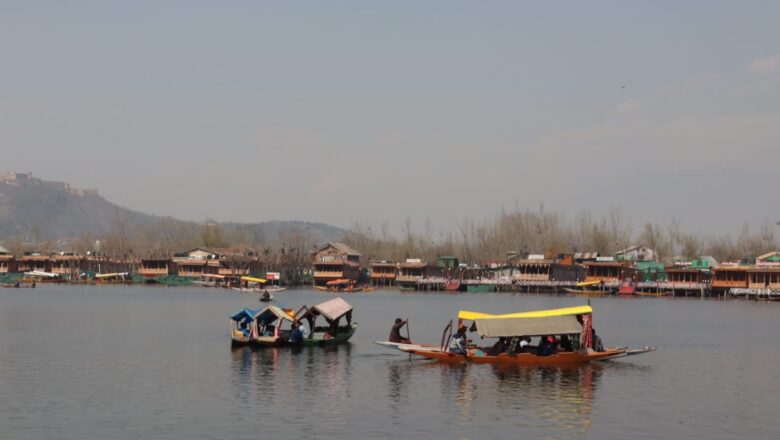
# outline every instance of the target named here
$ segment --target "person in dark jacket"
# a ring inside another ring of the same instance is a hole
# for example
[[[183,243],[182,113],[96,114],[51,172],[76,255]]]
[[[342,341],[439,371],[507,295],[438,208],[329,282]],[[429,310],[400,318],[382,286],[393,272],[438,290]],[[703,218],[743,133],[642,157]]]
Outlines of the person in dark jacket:
[[[400,332],[401,328],[409,322],[401,319],[402,318],[397,318],[394,324],[391,329],[388,339],[389,342],[402,343],[406,344],[411,343],[410,339],[403,337]]]

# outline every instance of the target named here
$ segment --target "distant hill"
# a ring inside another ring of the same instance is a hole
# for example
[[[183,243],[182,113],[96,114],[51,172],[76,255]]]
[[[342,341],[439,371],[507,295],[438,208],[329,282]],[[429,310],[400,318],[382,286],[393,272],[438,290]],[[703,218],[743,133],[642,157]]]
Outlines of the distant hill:
[[[97,191],[72,188],[68,183],[44,181],[29,174],[7,172],[0,175],[0,240],[15,237],[19,238],[56,239],[83,236],[101,237],[111,232],[119,218],[124,222],[135,227],[153,227],[164,222],[169,228],[171,223],[190,228],[200,226],[198,223],[151,215],[127,209],[113,203],[100,196]],[[258,242],[276,242],[286,231],[295,230],[305,231],[317,242],[337,240],[343,236],[344,230],[330,225],[297,221],[271,221],[258,223],[219,223],[220,227],[227,231],[237,230]]]

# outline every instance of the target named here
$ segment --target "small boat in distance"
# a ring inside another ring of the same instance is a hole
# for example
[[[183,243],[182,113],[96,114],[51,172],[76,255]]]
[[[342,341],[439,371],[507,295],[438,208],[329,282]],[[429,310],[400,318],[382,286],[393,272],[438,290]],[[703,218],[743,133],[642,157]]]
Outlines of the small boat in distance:
[[[594,281],[586,281],[577,283],[575,288],[563,288],[564,292],[581,296],[586,296],[597,297],[614,294],[614,290],[607,288],[606,289],[601,281],[596,280]]]
[[[465,362],[485,364],[532,366],[562,366],[577,365],[596,360],[606,360],[654,351],[654,347],[642,347],[634,350],[624,347],[603,348],[592,326],[592,308],[588,305],[558,309],[497,315],[466,311],[459,312],[458,329],[464,333],[469,326],[465,326],[464,322],[471,321],[471,331],[476,331],[481,338],[497,338],[498,342],[491,347],[481,347],[466,343],[461,353],[449,348],[453,337],[452,320],[445,329],[440,346],[396,343],[377,340],[376,344],[439,361],[456,363]],[[558,335],[561,349],[555,349],[555,344],[545,341]],[[537,346],[530,345],[531,338],[540,338]]]

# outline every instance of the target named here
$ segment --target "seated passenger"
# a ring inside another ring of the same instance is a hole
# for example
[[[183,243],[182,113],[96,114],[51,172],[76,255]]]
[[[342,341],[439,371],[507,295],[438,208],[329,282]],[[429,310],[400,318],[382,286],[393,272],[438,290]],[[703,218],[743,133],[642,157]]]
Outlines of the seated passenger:
[[[596,333],[595,328],[591,328],[592,343],[593,349],[597,352],[601,352],[605,351],[602,340],[601,339]]]
[[[542,339],[538,348],[537,353],[540,356],[549,356],[556,353],[557,351],[555,348],[555,338],[552,336],[546,336],[542,338]]]
[[[293,328],[290,333],[290,337],[289,339],[291,343],[299,343],[303,341],[303,336],[302,331],[300,327],[297,323],[293,323]]]
[[[507,351],[508,346],[507,342],[507,338],[501,337],[498,340],[486,353],[490,356],[496,356]]]
[[[560,341],[560,351],[568,352],[572,352],[574,351],[572,342],[568,335],[562,335]]]

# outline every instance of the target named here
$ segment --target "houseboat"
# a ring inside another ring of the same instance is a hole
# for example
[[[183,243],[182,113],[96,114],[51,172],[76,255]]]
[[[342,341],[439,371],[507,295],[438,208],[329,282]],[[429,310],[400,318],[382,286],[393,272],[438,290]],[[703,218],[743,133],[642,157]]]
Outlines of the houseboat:
[[[375,286],[391,286],[395,285],[398,272],[398,266],[394,263],[386,261],[376,261],[371,263],[371,283]]]
[[[734,288],[739,289],[748,289],[748,267],[735,264],[723,264],[713,269],[711,287],[714,294],[723,294]]]
[[[313,278],[315,286],[325,287],[329,281],[344,279],[352,280],[356,282],[359,278],[360,264],[360,253],[345,244],[336,242],[332,242],[323,246],[313,253]]]
[[[399,264],[396,280],[397,285],[403,290],[415,290],[420,279],[426,276],[428,267],[427,264],[420,259],[406,259],[405,262]]]

